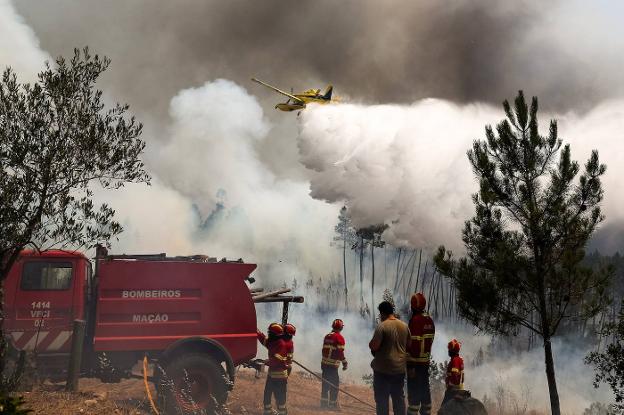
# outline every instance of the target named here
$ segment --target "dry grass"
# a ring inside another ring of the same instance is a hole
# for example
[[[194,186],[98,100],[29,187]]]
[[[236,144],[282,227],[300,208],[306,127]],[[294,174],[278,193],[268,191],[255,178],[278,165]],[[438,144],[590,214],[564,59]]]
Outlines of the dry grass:
[[[30,392],[23,394],[27,401],[27,406],[35,410],[34,414],[72,415],[76,414],[95,415],[147,415],[152,413],[142,381],[137,379],[125,380],[118,384],[104,384],[95,379],[81,379],[79,393],[68,393],[63,391],[63,384],[45,384]],[[227,408],[230,414],[262,415],[262,400],[265,377],[256,378],[254,370],[242,369],[238,371],[234,389],[228,399]],[[288,394],[288,407],[290,415],[302,415],[306,414],[325,415],[335,414],[335,412],[321,411],[319,406],[320,396],[320,381],[302,372],[294,372],[289,381]],[[499,388],[486,398],[484,403],[491,415],[542,415],[530,409],[531,397],[530,391],[522,390],[512,392],[504,387],[502,381]],[[375,412],[345,395],[340,395],[340,402],[343,415],[362,415]],[[344,389],[366,402],[374,405],[372,389],[368,386],[349,384],[343,384]],[[443,388],[436,386],[432,387],[433,413],[437,413],[443,394]],[[474,398],[483,399],[480,395]]]
[[[146,415],[152,413],[142,381],[137,379],[125,380],[118,384],[104,384],[95,379],[81,379],[79,393],[64,393],[62,384],[45,384],[30,392],[22,392],[27,401],[27,406],[33,409],[35,414],[72,415],[76,414],[95,415]],[[254,377],[255,371],[243,369],[238,372],[234,390],[229,397],[227,407],[232,414],[262,415],[262,399],[265,380],[264,376],[258,379]],[[295,372],[289,381],[288,403],[289,413],[293,415],[313,414],[324,415],[335,414],[335,412],[321,411],[319,407],[320,395],[320,382]],[[342,414],[349,415],[374,413],[361,404],[346,396],[342,396],[340,401],[342,405]],[[373,403],[372,391],[369,387],[357,385],[343,385],[347,391],[367,402]]]

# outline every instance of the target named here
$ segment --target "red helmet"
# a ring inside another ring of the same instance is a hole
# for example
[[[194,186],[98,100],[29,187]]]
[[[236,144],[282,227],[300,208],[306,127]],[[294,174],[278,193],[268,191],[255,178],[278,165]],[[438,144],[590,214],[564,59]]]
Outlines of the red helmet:
[[[425,297],[422,293],[418,292],[420,293],[416,293],[411,296],[411,309],[421,311],[425,309],[426,305],[426,301]]]
[[[340,319],[335,319],[332,323],[332,329],[335,330],[342,330],[344,326],[344,324],[342,320]]]
[[[294,336],[296,332],[296,327],[292,324],[289,323],[284,326],[285,333]]]
[[[455,339],[452,339],[448,344],[448,348],[449,352],[458,353],[459,353],[461,347],[461,343],[459,342]]]
[[[268,332],[275,335],[280,336],[284,334],[284,329],[282,325],[278,323],[271,323],[268,328]]]

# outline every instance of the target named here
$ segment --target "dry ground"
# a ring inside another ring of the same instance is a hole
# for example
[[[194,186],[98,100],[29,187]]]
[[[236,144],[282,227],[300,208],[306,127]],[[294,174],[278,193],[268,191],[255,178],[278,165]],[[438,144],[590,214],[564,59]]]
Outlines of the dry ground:
[[[143,383],[140,379],[125,380],[118,384],[104,384],[94,379],[84,379],[80,380],[80,389],[78,393],[68,393],[63,391],[63,385],[46,383],[38,387],[34,391],[22,393],[35,414],[66,415],[82,414],[97,415],[122,414],[143,415],[152,414]],[[235,387],[229,397],[227,406],[231,414],[262,415],[262,397],[265,379],[263,374],[261,378],[255,378],[255,371],[247,369],[240,369],[237,375]],[[289,414],[294,415],[312,414],[317,415],[330,415],[336,412],[321,411],[319,407],[320,389],[320,382],[308,375],[304,376],[302,372],[294,372],[289,381],[288,400]],[[342,406],[341,414],[348,415],[374,413],[351,398],[343,395],[339,398]],[[367,402],[373,404],[372,389],[361,385],[343,385],[347,391]]]

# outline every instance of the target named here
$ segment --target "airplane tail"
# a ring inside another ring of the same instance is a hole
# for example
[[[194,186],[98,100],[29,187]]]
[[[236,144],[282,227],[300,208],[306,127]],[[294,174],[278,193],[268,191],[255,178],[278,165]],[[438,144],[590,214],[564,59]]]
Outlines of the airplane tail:
[[[333,90],[333,86],[331,85],[329,85],[326,90],[324,96],[323,94],[323,99],[327,100],[331,100]]]

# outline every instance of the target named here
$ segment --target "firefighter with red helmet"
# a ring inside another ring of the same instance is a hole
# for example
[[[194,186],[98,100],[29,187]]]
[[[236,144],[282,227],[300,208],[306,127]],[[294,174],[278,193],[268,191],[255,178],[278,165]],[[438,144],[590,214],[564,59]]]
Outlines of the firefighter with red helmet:
[[[277,405],[278,415],[287,415],[286,399],[287,395],[287,384],[289,371],[288,358],[288,347],[286,342],[283,338],[285,331],[283,326],[277,323],[271,323],[268,328],[268,337],[259,331],[257,333],[258,340],[268,349],[268,359],[267,363],[268,371],[264,393],[264,415],[273,414],[271,401],[274,396]]]
[[[461,343],[454,339],[448,343],[448,352],[450,359],[447,366],[446,377],[446,391],[443,400],[442,405],[455,396],[458,390],[463,390],[464,376],[464,364],[463,359],[458,355],[461,347]]]
[[[286,344],[287,354],[287,360],[289,368],[288,370],[289,376],[292,369],[292,364],[294,353],[294,343],[293,338],[296,333],[296,328],[293,324],[287,323],[289,324],[284,325],[284,333],[283,338]]]
[[[348,365],[347,361],[344,354],[345,350],[345,340],[341,333],[345,323],[340,319],[335,319],[332,324],[332,332],[326,335],[323,342],[321,363],[322,373],[321,407],[336,409],[338,408],[338,394],[339,378],[338,369],[342,364],[342,370],[346,370]]]
[[[407,367],[408,415],[429,415],[431,412],[431,397],[429,379],[429,369],[432,345],[435,334],[435,326],[431,317],[425,312],[426,300],[422,293],[416,293],[411,296],[411,304],[412,316],[409,322],[409,326],[411,338],[411,344],[408,350]]]

